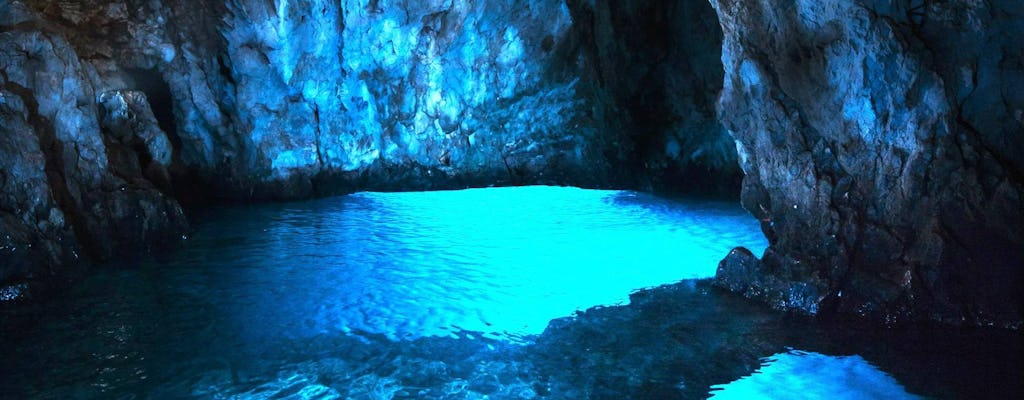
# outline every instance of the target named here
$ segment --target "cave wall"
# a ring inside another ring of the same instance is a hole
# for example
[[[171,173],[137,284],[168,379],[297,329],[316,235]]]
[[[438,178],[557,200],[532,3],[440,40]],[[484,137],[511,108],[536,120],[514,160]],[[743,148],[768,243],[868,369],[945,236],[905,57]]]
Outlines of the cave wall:
[[[134,174],[130,168],[118,169],[124,163],[138,163],[140,155],[127,143],[113,142],[100,132],[119,128],[125,141],[143,143],[145,134],[135,128],[150,124],[135,117],[102,121],[93,83],[98,80],[95,68],[80,61],[72,47],[59,32],[48,28],[31,12],[19,4],[6,4],[0,11],[0,119],[3,123],[0,127],[0,213],[2,266],[0,280],[58,274],[68,276],[66,267],[86,258],[109,259],[119,254],[119,244],[131,248],[148,248],[178,237],[185,231],[186,224],[183,212],[178,203],[160,191],[138,171]]]
[[[358,188],[433,188],[451,186],[534,183],[539,182],[603,186],[614,180],[611,164],[621,157],[617,144],[626,140],[607,126],[604,106],[585,95],[595,89],[572,74],[574,67],[562,68],[572,20],[563,2],[469,1],[365,1],[283,0],[274,2],[229,1],[223,29],[227,63],[234,86],[235,131],[248,140],[238,150],[244,172],[263,182],[293,182],[296,186],[269,190],[276,195],[306,195],[319,180],[347,183],[356,178]]]
[[[160,99],[154,88],[170,90],[174,130],[166,133],[175,146],[170,171],[175,196],[188,201],[211,197],[236,200],[291,199],[363,189],[421,189],[528,183],[568,184],[591,187],[636,187],[665,192],[739,178],[734,147],[714,114],[714,100],[721,87],[720,34],[711,6],[703,1],[544,1],[524,3],[507,0],[467,1],[292,0],[199,2],[118,0],[22,0],[9,3],[63,35],[81,59],[97,72],[94,91],[143,90],[152,101]],[[727,193],[739,185],[732,182],[722,185]],[[155,115],[167,113],[163,103]]]
[[[632,187],[664,192],[737,179],[736,164],[742,169],[742,203],[761,223],[772,245],[761,258],[737,249],[720,264],[717,283],[782,309],[824,314],[837,312],[890,321],[922,319],[1019,326],[1022,319],[1024,120],[1024,54],[1018,40],[1024,27],[1020,1],[847,0],[774,2],[630,0],[470,1],[301,0],[197,2],[122,0],[23,0],[0,2],[0,169],[1,281],[61,271],[81,258],[109,259],[124,249],[150,247],[181,235],[186,226],[179,202],[300,198],[363,189],[430,189],[501,184],[553,183],[597,187]]]
[[[180,205],[216,201],[287,200],[359,190],[410,190],[541,183],[662,190],[701,186],[710,170],[737,175],[733,146],[714,115],[713,100],[721,85],[720,36],[711,6],[701,1],[541,1],[233,0],[212,2],[132,0],[0,0],[3,132],[3,222],[7,228],[2,250],[11,254],[0,268],[0,281],[39,274],[61,275],[61,268],[82,259],[109,259],[172,241],[187,229]]]
[[[781,308],[813,313],[844,313],[893,322],[922,319],[1020,327],[1024,304],[1024,204],[1022,198],[1024,146],[1024,49],[1019,40],[1024,29],[1024,9],[1020,1],[805,1],[785,2],[713,0],[725,37],[722,59],[725,69],[724,87],[718,106],[722,122],[735,138],[744,172],[742,203],[761,221],[771,244],[761,260],[738,249],[721,262],[717,279],[719,284]]]

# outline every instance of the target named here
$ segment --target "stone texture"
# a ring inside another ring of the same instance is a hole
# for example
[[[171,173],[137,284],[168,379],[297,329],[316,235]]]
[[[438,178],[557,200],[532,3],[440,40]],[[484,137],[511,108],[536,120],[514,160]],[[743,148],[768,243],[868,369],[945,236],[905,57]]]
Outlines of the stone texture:
[[[759,264],[746,257],[730,255],[719,268],[719,283],[782,308],[810,312],[843,312],[889,321],[920,319],[1017,326],[1024,320],[1024,245],[1021,160],[1024,127],[1018,118],[1024,103],[1015,89],[1024,84],[1022,48],[1006,38],[1022,33],[1020,2],[859,2],[842,0],[785,4],[714,0],[725,37],[722,58],[726,76],[718,109],[723,122],[734,136],[744,172],[742,203],[761,221],[772,243]],[[781,301],[789,293],[800,293],[798,301]]]
[[[0,280],[34,278],[42,279],[67,277],[68,267],[86,259],[109,259],[135,248],[165,243],[167,237],[179,237],[186,227],[182,210],[176,202],[156,190],[147,181],[129,176],[115,176],[111,171],[112,150],[101,130],[94,88],[95,70],[83,63],[63,36],[41,21],[23,4],[14,1],[0,8],[0,115],[4,122],[0,127],[0,160],[3,189],[0,206],[4,230],[3,240],[4,262],[0,267]],[[127,251],[116,245],[125,243]]]
[[[0,271],[0,282],[13,277],[30,275],[38,269],[72,261],[77,257],[74,234],[49,190],[46,162],[46,156],[40,148],[39,139],[29,119],[29,113],[20,97],[4,89],[0,93],[0,145],[0,178],[0,233],[0,256],[5,261]]]
[[[175,181],[174,194],[186,201],[202,195],[231,199],[298,198],[365,188],[388,190],[539,183],[632,187],[642,174],[645,186],[664,191],[689,185],[710,170],[736,175],[733,146],[715,120],[712,101],[720,86],[719,37],[710,7],[701,1],[669,6],[656,1],[608,2],[519,2],[504,0],[439,2],[290,0],[203,2],[89,0],[77,2],[34,0],[25,2],[51,23],[61,27],[82,59],[96,68],[96,92],[140,89],[155,98],[144,86],[165,86],[172,99],[156,108],[173,108],[172,123],[161,123],[177,151],[169,171]],[[634,30],[663,11],[671,13],[650,30]],[[670,84],[653,90],[660,79]]]
[[[546,182],[573,183],[592,186],[607,185],[613,172],[606,154],[616,152],[615,145],[624,140],[608,130],[600,116],[603,106],[584,95],[589,88],[570,75],[549,73],[561,59],[557,47],[569,36],[572,22],[568,9],[558,2],[521,3],[512,1],[455,2],[322,1],[288,0],[272,2],[229,1],[223,33],[227,41],[226,57],[236,93],[233,112],[237,117],[236,128],[246,140],[239,152],[258,193],[266,183],[295,181],[290,193],[268,188],[272,196],[301,196],[313,190],[317,178],[349,180],[352,175],[373,174],[377,181],[357,185],[384,188],[434,187],[437,181],[460,179],[477,184]],[[425,171],[419,179],[409,176],[396,186],[387,181],[390,174],[377,171]]]
[[[0,24],[5,34],[3,64],[5,89],[31,107],[7,107],[6,115],[33,129],[45,163],[26,164],[12,154],[4,160],[38,172],[45,165],[47,186],[32,185],[28,175],[14,183],[39,191],[38,201],[8,200],[11,221],[32,225],[49,214],[26,218],[24,208],[55,209],[56,230],[47,232],[10,228],[20,238],[10,244],[44,241],[67,243],[68,250],[48,249],[50,266],[79,246],[87,254],[108,259],[121,246],[144,247],[180,233],[185,221],[175,199],[188,203],[216,200],[292,199],[358,190],[430,189],[540,183],[600,187],[637,185],[639,175],[687,170],[689,164],[730,166],[730,145],[724,156],[715,155],[725,137],[709,105],[720,85],[719,35],[703,38],[700,32],[713,27],[711,7],[703,3],[669,6],[658,2],[464,1],[301,0],[197,2],[122,0],[13,0],[0,3]],[[684,180],[674,177],[641,184],[665,190]],[[647,15],[670,13],[650,29],[638,31]],[[657,79],[671,82],[662,90],[649,90]],[[31,197],[11,188],[18,199]],[[634,48],[656,42],[649,50]],[[12,147],[23,139],[10,137]]]
[[[431,189],[498,184],[546,183],[635,187],[667,192],[735,179],[735,159],[743,170],[742,203],[760,222],[772,245],[760,260],[738,250],[720,265],[720,283],[782,308],[814,313],[849,313],[891,321],[921,319],[1019,326],[1022,318],[1024,119],[1024,51],[1016,39],[1024,30],[1020,0],[745,2],[729,0],[695,1],[477,1],[300,0],[196,2],[124,0],[11,0],[0,2],[0,42],[3,192],[0,216],[6,232],[1,250],[13,254],[0,273],[11,278],[62,264],[86,253],[109,258],[122,242],[142,247],[178,232],[185,222],[176,201],[291,199],[363,189]]]

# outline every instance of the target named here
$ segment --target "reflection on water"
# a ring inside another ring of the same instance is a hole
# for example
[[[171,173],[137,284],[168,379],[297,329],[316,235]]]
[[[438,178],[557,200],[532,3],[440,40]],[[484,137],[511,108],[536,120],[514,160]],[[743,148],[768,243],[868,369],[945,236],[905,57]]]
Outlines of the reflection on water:
[[[760,254],[766,246],[755,221],[733,203],[670,201],[639,193],[542,187],[420,193],[365,193],[308,202],[220,208],[195,214],[197,230],[179,252],[140,264],[104,266],[65,294],[32,304],[0,307],[0,398],[115,398],[119,397],[284,398],[703,398],[712,388],[754,373],[761,358],[796,348],[827,354],[859,354],[906,385],[910,393],[956,398],[988,388],[996,393],[1014,392],[1018,370],[1005,367],[1020,347],[1016,336],[966,334],[951,341],[947,333],[898,335],[825,328],[807,320],[797,322],[690,280],[641,292],[635,289],[712,276],[718,261],[732,246],[743,245]],[[855,389],[858,381],[831,375],[791,377]],[[835,371],[858,370],[857,360],[828,366]],[[945,352],[919,351],[921,343],[946,345]],[[925,364],[930,375],[913,374]]]
[[[903,387],[890,376],[872,365],[858,355],[846,356],[830,356],[812,352],[790,351],[766,357],[762,360],[763,365],[751,375],[727,384],[712,386],[712,399],[720,400],[737,399],[848,399],[852,400],[869,399],[917,399],[921,397],[908,394]]]
[[[525,187],[447,192],[366,193],[305,203],[226,210],[210,218],[185,251],[170,261],[175,271],[170,279],[187,280],[174,285],[197,297],[223,299],[213,306],[249,336],[281,335],[300,336],[359,331],[382,334],[393,340],[452,334],[460,329],[506,337],[539,334],[551,319],[570,315],[578,309],[623,303],[631,291],[684,279],[712,277],[718,261],[733,246],[742,244],[761,252],[766,244],[750,218],[734,204],[709,202],[684,204],[637,193],[545,187]]]

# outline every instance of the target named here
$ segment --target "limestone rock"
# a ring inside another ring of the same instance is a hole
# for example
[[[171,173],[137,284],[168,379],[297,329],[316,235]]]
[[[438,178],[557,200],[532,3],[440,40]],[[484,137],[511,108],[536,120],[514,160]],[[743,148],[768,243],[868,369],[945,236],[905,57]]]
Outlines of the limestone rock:
[[[3,261],[0,268],[0,281],[44,273],[54,266],[73,263],[78,256],[75,235],[49,190],[49,179],[47,167],[47,155],[40,149],[38,137],[25,104],[19,96],[5,89],[0,91],[0,233],[0,257]]]
[[[745,176],[742,195],[744,206],[766,223],[775,239],[763,259],[765,273],[749,281],[809,282],[823,294],[820,311],[852,313],[889,321],[921,319],[1018,326],[1024,321],[1024,230],[1020,152],[1012,152],[1024,143],[1024,125],[1013,123],[1012,111],[1024,107],[1021,96],[1005,94],[1024,82],[1020,47],[1000,39],[1011,32],[1021,32],[1021,8],[1008,2],[860,2],[841,0],[776,4],[713,0],[726,38],[722,57],[726,75],[718,110],[724,124],[735,138]],[[819,311],[810,304],[782,304],[809,312]]]
[[[78,55],[65,39],[44,23],[24,17],[13,18],[14,8],[28,14],[27,8],[15,1],[1,16],[0,21],[22,21],[17,25],[0,27],[0,117],[4,122],[0,129],[0,160],[3,189],[0,206],[4,228],[3,251],[11,253],[0,267],[0,279],[65,277],[69,267],[87,259],[105,259],[143,247],[166,243],[166,236],[177,237],[187,228],[183,213],[176,202],[160,193],[146,181],[135,177],[114,175],[110,168],[109,148],[100,128],[94,86],[94,70],[81,62]],[[124,243],[125,247],[112,247]]]

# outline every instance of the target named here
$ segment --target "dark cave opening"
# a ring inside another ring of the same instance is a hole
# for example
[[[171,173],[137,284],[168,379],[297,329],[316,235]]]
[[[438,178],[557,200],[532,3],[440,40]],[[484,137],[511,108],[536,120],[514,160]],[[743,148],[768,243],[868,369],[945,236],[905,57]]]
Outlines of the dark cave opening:
[[[126,70],[126,74],[134,83],[134,89],[142,91],[146,96],[160,128],[168,137],[176,155],[180,151],[181,141],[177,131],[177,126],[174,113],[174,106],[172,93],[170,88],[157,69],[142,69],[134,68]]]
[[[195,169],[184,164],[181,159],[182,155],[182,140],[179,134],[175,110],[174,96],[168,83],[157,69],[130,68],[125,70],[126,75],[134,84],[133,89],[141,91],[145,94],[151,109],[159,127],[166,135],[171,145],[172,150],[171,163],[168,168],[161,168],[150,169],[147,177],[162,191],[175,199],[181,204],[187,206],[195,206],[209,202],[206,194],[205,185],[201,184],[202,180]],[[144,168],[152,161],[142,156],[139,161]]]
[[[718,121],[716,103],[723,84],[724,70],[721,60],[723,36],[715,11],[708,2],[683,2],[651,0],[632,2],[567,3],[573,8],[577,35],[583,42],[590,41],[591,50],[585,53],[593,67],[593,78],[611,94],[623,116],[633,148],[629,163],[637,178],[637,189],[668,195],[691,195],[738,198],[743,177],[732,138]]]

